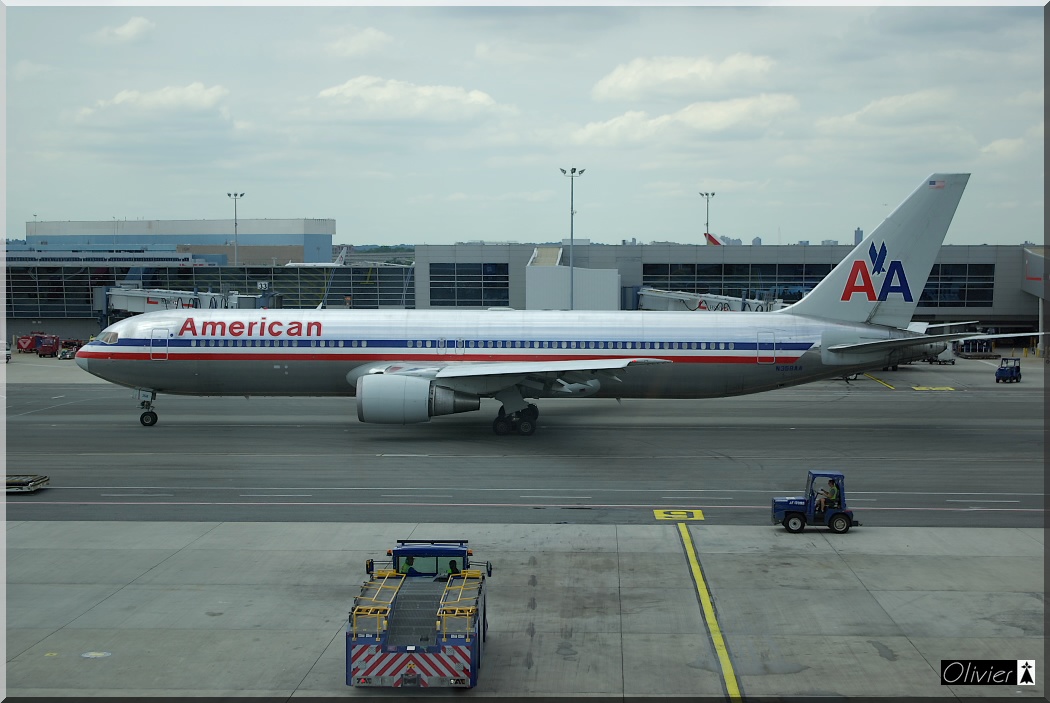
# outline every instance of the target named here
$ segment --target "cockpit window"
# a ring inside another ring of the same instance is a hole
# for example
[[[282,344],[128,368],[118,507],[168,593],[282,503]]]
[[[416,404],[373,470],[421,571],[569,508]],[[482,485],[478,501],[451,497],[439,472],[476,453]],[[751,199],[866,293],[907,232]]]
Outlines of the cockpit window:
[[[118,341],[118,333],[111,331],[105,331],[98,337],[98,341],[107,344],[116,344]]]

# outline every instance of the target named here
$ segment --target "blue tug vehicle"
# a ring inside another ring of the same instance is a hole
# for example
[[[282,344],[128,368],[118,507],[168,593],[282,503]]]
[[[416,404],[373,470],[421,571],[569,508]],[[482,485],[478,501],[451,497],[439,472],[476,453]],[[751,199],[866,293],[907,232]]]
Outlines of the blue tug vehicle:
[[[860,525],[847,505],[843,473],[828,471],[808,471],[805,494],[800,497],[774,497],[772,503],[772,524],[782,524],[789,533],[801,533],[807,525],[822,525],[839,534],[846,533],[852,527]]]

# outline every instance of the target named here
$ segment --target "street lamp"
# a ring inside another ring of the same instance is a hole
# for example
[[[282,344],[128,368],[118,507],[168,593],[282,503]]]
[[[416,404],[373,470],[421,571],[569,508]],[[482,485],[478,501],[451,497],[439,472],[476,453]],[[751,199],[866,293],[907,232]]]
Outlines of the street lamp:
[[[244,193],[227,193],[228,197],[232,198],[234,202],[235,215],[234,228],[234,265],[238,266],[238,253],[237,230],[238,226],[237,213],[237,201],[245,195]]]
[[[709,213],[710,199],[715,196],[715,192],[700,192],[699,195],[704,198],[705,198],[707,206],[706,209],[705,230],[705,234],[710,234],[709,221]]]
[[[559,169],[563,175],[570,178],[570,283],[570,310],[574,310],[574,217],[575,213],[574,206],[574,182],[575,178],[583,175],[585,169],[577,169],[573,166],[568,173],[565,169]]]

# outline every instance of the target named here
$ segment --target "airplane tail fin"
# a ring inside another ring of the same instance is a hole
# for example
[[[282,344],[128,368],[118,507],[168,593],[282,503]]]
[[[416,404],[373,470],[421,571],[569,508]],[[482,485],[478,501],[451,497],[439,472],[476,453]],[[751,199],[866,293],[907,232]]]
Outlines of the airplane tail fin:
[[[334,263],[338,266],[344,266],[349,247],[343,247],[339,254]]]
[[[905,328],[910,321],[967,183],[970,174],[932,174],[807,295],[797,302],[780,310],[785,313]]]
[[[711,245],[722,245],[723,243],[715,237],[709,233],[705,232],[704,235],[706,240],[706,244]]]

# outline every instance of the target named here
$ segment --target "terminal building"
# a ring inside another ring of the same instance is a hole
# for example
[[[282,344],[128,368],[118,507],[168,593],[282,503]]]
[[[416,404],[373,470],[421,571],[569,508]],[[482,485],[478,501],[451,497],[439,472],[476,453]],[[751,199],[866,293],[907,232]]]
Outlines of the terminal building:
[[[28,222],[26,241],[8,241],[6,269],[6,338],[39,330],[84,339],[130,311],[113,308],[107,290],[118,288],[222,294],[236,292],[258,307],[374,309],[393,308],[638,309],[641,288],[796,302],[853,249],[853,245],[769,245],[597,244],[584,239],[542,244],[471,243],[415,246],[412,251],[358,250],[345,257],[344,266],[333,266],[335,221],[330,219],[295,220],[238,220],[51,222]],[[1045,275],[1043,247],[1029,245],[943,245],[919,301],[914,320],[932,323],[979,321],[982,330],[1001,332],[1034,332],[1042,329]],[[161,304],[186,305],[173,294],[160,297]]]

